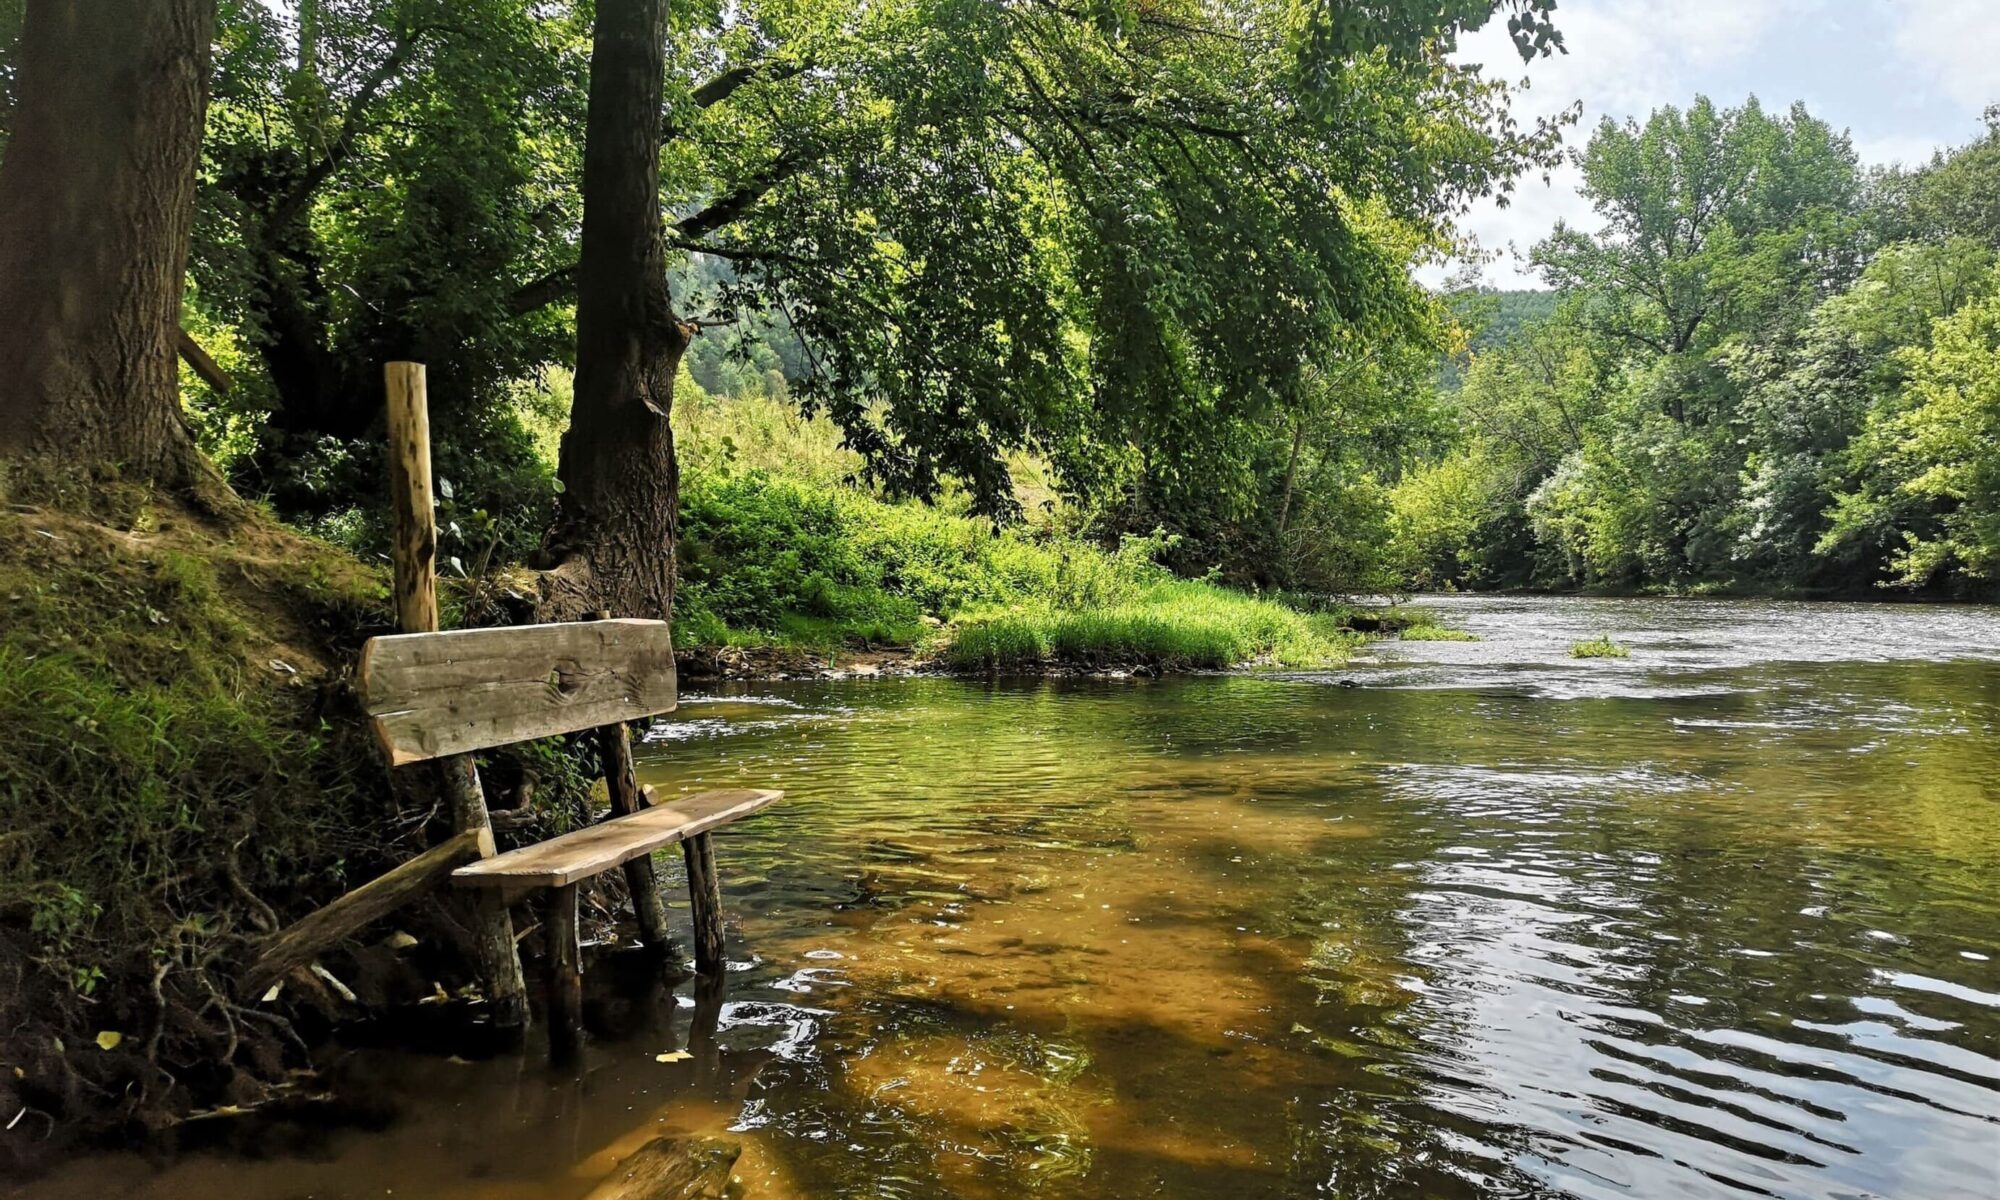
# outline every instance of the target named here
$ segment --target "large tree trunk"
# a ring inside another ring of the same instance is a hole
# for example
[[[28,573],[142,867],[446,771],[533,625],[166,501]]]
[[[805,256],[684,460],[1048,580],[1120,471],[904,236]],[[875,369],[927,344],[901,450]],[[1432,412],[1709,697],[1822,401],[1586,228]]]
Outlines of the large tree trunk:
[[[29,0],[17,46],[16,119],[0,168],[0,455],[46,457],[71,464],[116,466],[131,476],[176,486],[193,482],[202,468],[179,408],[176,342],[208,79],[215,0]]]
[[[619,615],[667,618],[671,610],[679,480],[669,419],[674,376],[688,339],[672,310],[667,288],[658,186],[666,29],[666,0],[599,0],[596,10],[587,120],[583,187],[584,211],[577,295],[578,352],[571,421],[562,441],[558,475],[563,487],[557,519],[543,550],[551,569],[544,578],[542,608],[545,619],[570,619],[599,608]]]

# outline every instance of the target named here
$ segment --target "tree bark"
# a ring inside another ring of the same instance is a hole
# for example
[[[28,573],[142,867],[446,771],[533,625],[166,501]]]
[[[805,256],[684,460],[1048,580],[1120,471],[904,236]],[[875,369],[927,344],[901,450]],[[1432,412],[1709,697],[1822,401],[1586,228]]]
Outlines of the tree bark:
[[[0,455],[53,457],[72,464],[118,466],[130,477],[176,486],[195,482],[201,461],[179,410],[176,345],[209,71],[215,0],[28,0],[18,43],[17,110],[0,172]]]
[[[621,616],[670,617],[678,517],[678,477],[670,418],[674,375],[689,338],[671,310],[658,192],[666,27],[666,0],[599,0],[595,18],[583,181],[584,211],[577,290],[578,349],[572,415],[561,446],[558,474],[562,488],[557,518],[544,543],[543,619],[574,619],[599,608]]]

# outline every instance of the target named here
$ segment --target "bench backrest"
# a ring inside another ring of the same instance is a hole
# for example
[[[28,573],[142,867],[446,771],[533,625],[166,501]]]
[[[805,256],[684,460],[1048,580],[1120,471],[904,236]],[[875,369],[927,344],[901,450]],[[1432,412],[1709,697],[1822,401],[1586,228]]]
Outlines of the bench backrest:
[[[365,643],[357,680],[368,713],[391,764],[398,765],[605,725],[671,711],[676,703],[676,672],[669,625],[655,620],[615,619],[608,620],[383,636]]]

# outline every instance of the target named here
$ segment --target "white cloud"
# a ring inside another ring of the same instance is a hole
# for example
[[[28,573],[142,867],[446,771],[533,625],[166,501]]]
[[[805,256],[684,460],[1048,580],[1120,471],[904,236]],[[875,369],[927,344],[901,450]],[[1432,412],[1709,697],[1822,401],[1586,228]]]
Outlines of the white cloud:
[[[1899,56],[1914,69],[1913,86],[1932,86],[1974,113],[2000,100],[2000,15],[1993,0],[1900,0],[1891,7],[1899,20],[1892,40]]]
[[[1694,80],[1703,72],[1748,58],[1785,22],[1820,6],[1823,0],[1677,0],[1668,19],[1662,0],[1580,0],[1561,5],[1556,16],[1568,53],[1523,65],[1516,55],[1502,23],[1497,22],[1462,42],[1459,58],[1484,64],[1492,77],[1529,80],[1529,88],[1517,96],[1512,109],[1522,121],[1550,117],[1580,102],[1583,116],[1565,140],[1578,145],[1602,117],[1639,117],[1664,104],[1687,104],[1695,92]],[[1545,186],[1538,176],[1521,180],[1509,208],[1487,200],[1475,206],[1459,223],[1487,250],[1504,252],[1499,260],[1484,267],[1485,280],[1497,287],[1539,287],[1539,281],[1508,247],[1524,254],[1561,219],[1589,227],[1593,222],[1589,204],[1575,190],[1580,175],[1565,164]]]
[[[1897,164],[1907,167],[1916,167],[1927,163],[1935,152],[1946,146],[1940,139],[1925,136],[1889,134],[1875,137],[1854,136],[1853,143],[1857,156],[1863,164],[1881,166]]]

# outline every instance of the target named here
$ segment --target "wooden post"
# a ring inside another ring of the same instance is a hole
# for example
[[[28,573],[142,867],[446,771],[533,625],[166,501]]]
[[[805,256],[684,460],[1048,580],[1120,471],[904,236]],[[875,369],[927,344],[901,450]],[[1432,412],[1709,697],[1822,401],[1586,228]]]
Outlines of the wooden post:
[[[437,540],[433,498],[425,368],[420,363],[396,362],[385,364],[391,493],[394,515],[392,555],[395,603],[403,632],[435,632],[441,627],[435,575]],[[494,1024],[501,1029],[522,1029],[528,1022],[526,990],[510,917],[499,894],[483,890],[472,899],[471,950],[488,998]],[[468,754],[438,760],[442,789],[457,833],[474,833],[491,854],[491,823],[473,761]]]
[[[549,1033],[552,1056],[560,1061],[574,1060],[582,1045],[581,959],[578,926],[578,885],[571,884],[548,889],[545,929],[549,955]]]
[[[400,626],[404,632],[433,632],[441,628],[435,574],[437,545],[427,408],[427,385],[424,364],[392,361],[385,366],[391,495],[394,518],[392,555],[395,600]]]
[[[687,868],[694,932],[696,968],[701,975],[717,975],[723,970],[725,946],[720,889],[710,835],[702,833],[683,840],[683,850]]]
[[[667,913],[654,870],[650,854],[625,863],[624,872],[643,940],[656,959],[663,963],[669,960],[670,930]],[[642,791],[637,783],[628,727],[623,721],[599,727],[597,737],[613,815],[622,816],[637,812],[645,803]],[[608,619],[611,613],[601,610],[591,614],[591,619]]]

